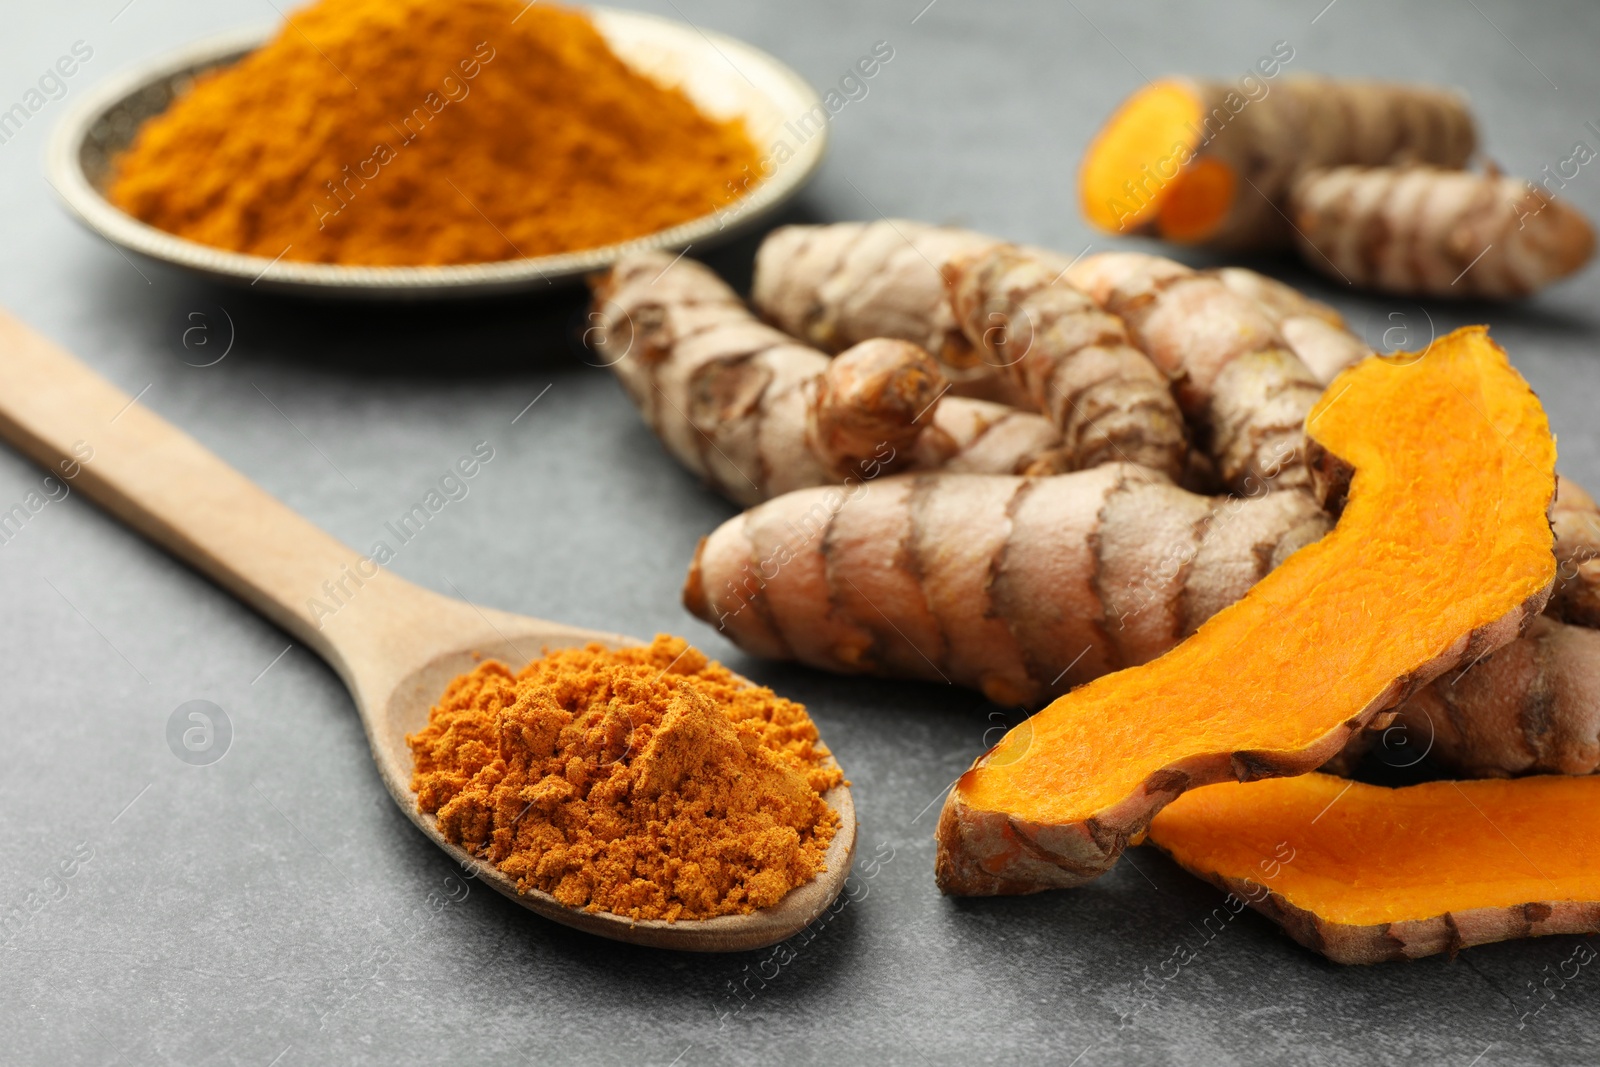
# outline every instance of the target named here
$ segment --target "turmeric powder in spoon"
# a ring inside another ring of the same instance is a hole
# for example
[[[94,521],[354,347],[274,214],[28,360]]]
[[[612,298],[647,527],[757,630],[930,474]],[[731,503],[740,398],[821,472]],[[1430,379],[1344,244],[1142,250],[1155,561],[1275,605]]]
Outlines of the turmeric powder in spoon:
[[[512,876],[521,890],[542,889],[568,907],[611,912],[635,919],[704,919],[770,907],[819,873],[840,818],[821,798],[843,778],[802,706],[743,681],[678,638],[659,635],[650,646],[608,651],[598,645],[550,653],[516,673],[492,660],[455,679],[431,712],[428,726],[407,738],[415,761],[413,783],[421,810],[436,814],[440,833]]]

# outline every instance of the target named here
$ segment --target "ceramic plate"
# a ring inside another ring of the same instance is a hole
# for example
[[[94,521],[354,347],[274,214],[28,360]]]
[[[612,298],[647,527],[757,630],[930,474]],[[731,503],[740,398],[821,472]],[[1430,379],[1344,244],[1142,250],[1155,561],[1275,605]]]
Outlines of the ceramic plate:
[[[366,267],[297,262],[226,251],[183,239],[132,218],[103,196],[114,157],[130,143],[142,121],[162,112],[200,73],[235,62],[271,38],[277,28],[238,31],[204,40],[96,86],[61,120],[48,146],[47,173],[58,194],[88,227],[123,249],[226,282],[303,295],[380,298],[412,298],[545,289],[570,283],[634,250],[710,247],[770,215],[801,188],[821,163],[828,134],[819,97],[798,75],[771,56],[740,41],[681,22],[636,12],[592,7],[590,13],[615,52],[631,66],[659,82],[680,87],[704,112],[720,119],[742,117],[761,151],[782,140],[794,154],[724,209],[640,239],[578,252],[465,265],[402,267]]]

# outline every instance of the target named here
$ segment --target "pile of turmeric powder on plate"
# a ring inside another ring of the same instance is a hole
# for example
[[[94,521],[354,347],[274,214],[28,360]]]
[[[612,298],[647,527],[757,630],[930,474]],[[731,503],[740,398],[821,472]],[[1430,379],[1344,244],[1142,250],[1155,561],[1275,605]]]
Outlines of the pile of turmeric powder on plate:
[[[643,236],[718,210],[730,200],[729,182],[759,172],[758,155],[741,123],[716,121],[702,113],[680,90],[659,85],[625,66],[585,14],[557,6],[512,0],[322,0],[288,14],[288,23],[272,41],[232,66],[202,76],[163,113],[146,122],[118,163],[108,194],[116,205],[153,226],[210,246],[290,260],[369,265],[461,264],[580,250]]]
[[[422,730],[408,737],[415,764],[412,784],[422,811],[436,814],[443,836],[493,863],[523,889],[547,891],[564,905],[643,919],[703,919],[768,907],[824,869],[823,858],[840,820],[820,795],[843,780],[803,707],[764,688],[747,685],[680,639],[660,634],[650,646],[608,651],[598,645],[550,653],[515,674],[502,663],[487,661],[452,682]]]

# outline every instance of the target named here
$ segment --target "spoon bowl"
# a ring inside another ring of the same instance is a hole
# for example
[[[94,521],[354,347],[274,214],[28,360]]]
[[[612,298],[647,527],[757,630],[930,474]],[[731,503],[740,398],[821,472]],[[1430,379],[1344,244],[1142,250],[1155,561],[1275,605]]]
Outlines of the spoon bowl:
[[[425,725],[431,707],[451,680],[489,658],[519,666],[549,650],[598,643],[613,648],[643,643],[630,638],[563,627],[519,616],[494,613],[499,619],[493,639],[472,642],[438,656],[401,678],[377,711],[362,711],[374,757],[386,787],[411,820],[444,850],[494,890],[528,908],[565,925],[613,939],[660,948],[709,952],[750,950],[777,943],[802,930],[836,899],[849,872],[855,843],[856,821],[849,788],[843,784],[828,791],[823,800],[840,815],[841,824],[826,852],[824,873],[791,891],[773,908],[703,920],[633,920],[611,913],[572,909],[541,890],[520,891],[513,879],[441,836],[435,816],[420,811],[410,787],[411,755],[404,737]]]
[[[611,939],[655,947],[704,952],[745,951],[777,943],[804,928],[835,900],[849,874],[857,824],[848,786],[836,786],[823,797],[841,821],[824,859],[827,869],[768,909],[704,920],[634,920],[613,913],[569,908],[540,890],[524,892],[504,874],[443,837],[433,816],[420,812],[410,786],[412,762],[405,736],[426,724],[430,709],[452,679],[490,657],[518,667],[553,650],[597,643],[613,648],[642,643],[630,638],[522,616],[444,596],[400,579],[313,526],[194,441],[12,317],[0,311],[0,436],[123,521],[221,585],[322,656],[351,690],[381,778],[396,803],[431,840],[490,887],[546,918]],[[314,608],[331,583],[341,594],[332,613]]]

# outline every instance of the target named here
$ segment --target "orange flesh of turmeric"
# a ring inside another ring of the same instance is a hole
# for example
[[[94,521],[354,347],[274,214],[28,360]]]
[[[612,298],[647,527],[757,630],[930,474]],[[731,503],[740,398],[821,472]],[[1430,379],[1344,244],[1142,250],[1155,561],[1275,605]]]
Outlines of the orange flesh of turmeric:
[[[1199,142],[1202,113],[1201,101],[1180,82],[1159,80],[1132,95],[1112,116],[1091,142],[1080,169],[1080,200],[1083,213],[1094,225],[1108,232],[1130,232],[1157,217],[1164,201],[1176,191],[1182,165],[1190,159]]]
[[[1180,865],[1203,876],[1254,880],[1298,907],[1332,923],[1362,926],[1417,920],[1482,908],[1517,907],[1530,902],[1600,901],[1600,838],[1591,831],[1592,814],[1600,805],[1600,778],[1559,776],[1431,782],[1394,790],[1315,773],[1303,777],[1213,785],[1184,794],[1154,818],[1148,836]]]
[[[1351,719],[1382,709],[1373,705],[1396,680],[1425,667],[1474,630],[1511,614],[1549,585],[1555,570],[1547,510],[1554,488],[1555,448],[1542,407],[1482,327],[1468,327],[1436,341],[1423,357],[1370,358],[1337,377],[1306,421],[1310,436],[1356,471],[1343,515],[1332,533],[1296,553],[1234,605],[1217,614],[1183,644],[1151,663],[1103,677],[1063,697],[1008,734],[979,766],[962,777],[956,790],[966,807],[1045,825],[1080,823],[1132,797],[1157,771],[1222,754],[1248,752],[1289,757],[1319,743]]]
[[[1193,162],[1168,185],[1160,202],[1157,223],[1161,236],[1169,240],[1182,243],[1199,243],[1209,238],[1226,218],[1236,193],[1237,180],[1232,167],[1216,158],[1202,157]]]

